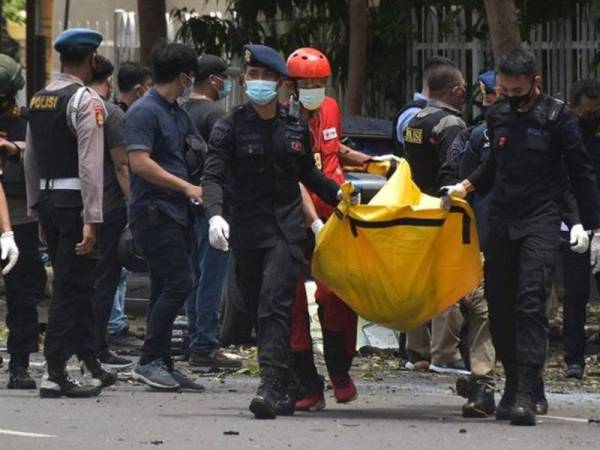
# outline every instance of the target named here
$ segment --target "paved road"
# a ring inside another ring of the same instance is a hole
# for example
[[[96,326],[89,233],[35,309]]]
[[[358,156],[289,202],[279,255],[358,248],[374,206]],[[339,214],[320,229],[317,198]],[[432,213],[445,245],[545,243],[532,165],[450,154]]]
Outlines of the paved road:
[[[600,449],[600,424],[588,423],[589,418],[600,419],[600,393],[586,393],[572,389],[566,394],[550,393],[551,417],[542,419],[536,428],[517,428],[491,420],[466,420],[459,415],[462,399],[451,393],[452,378],[397,371],[379,382],[359,381],[360,398],[350,405],[336,405],[328,392],[328,409],[319,413],[304,413],[271,421],[255,421],[246,408],[257,385],[256,378],[240,376],[227,377],[223,380],[207,377],[202,381],[208,388],[204,394],[148,392],[145,387],[124,381],[95,399],[75,400],[41,400],[35,392],[17,392],[0,389],[0,449],[121,449],[144,448],[173,449],[386,449],[545,449]],[[0,383],[5,384],[5,369],[0,369]]]

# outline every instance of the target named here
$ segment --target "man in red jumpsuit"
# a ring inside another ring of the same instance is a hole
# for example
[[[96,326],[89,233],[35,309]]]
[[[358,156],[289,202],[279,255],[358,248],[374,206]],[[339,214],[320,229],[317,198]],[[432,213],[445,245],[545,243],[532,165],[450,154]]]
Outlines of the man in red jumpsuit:
[[[331,71],[328,59],[318,50],[311,48],[302,48],[292,52],[287,61],[287,68],[293,84],[293,89],[301,105],[301,115],[307,120],[311,133],[312,149],[317,167],[327,176],[339,184],[344,183],[342,165],[360,166],[371,160],[370,156],[353,150],[341,144],[341,115],[337,102],[324,94]],[[339,298],[323,284],[317,281],[316,300],[319,306],[318,312],[323,334],[324,355],[327,368],[333,387],[335,400],[339,403],[347,403],[357,398],[357,389],[349,373],[355,351],[357,320],[355,313]],[[291,338],[292,364],[301,384],[301,392],[295,410],[319,410],[325,407],[323,382],[316,370],[310,334],[306,292],[304,284],[309,267],[303,267],[299,279],[292,317]],[[317,233],[334,210],[315,195],[309,192],[316,214],[311,226],[313,233]]]

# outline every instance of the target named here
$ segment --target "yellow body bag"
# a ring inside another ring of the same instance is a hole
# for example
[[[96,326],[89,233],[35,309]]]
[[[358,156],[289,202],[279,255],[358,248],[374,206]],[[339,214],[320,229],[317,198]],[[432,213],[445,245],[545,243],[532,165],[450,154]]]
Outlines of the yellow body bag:
[[[482,266],[474,214],[466,201],[458,199],[449,200],[448,208],[442,208],[440,199],[423,194],[413,182],[409,165],[405,160],[400,160],[394,173],[369,204],[351,206],[349,200],[352,187],[347,183],[343,188],[345,198],[317,237],[312,266],[314,276],[329,287],[359,315],[368,320],[396,330],[407,330],[422,324],[457,302],[476,287],[482,278]]]

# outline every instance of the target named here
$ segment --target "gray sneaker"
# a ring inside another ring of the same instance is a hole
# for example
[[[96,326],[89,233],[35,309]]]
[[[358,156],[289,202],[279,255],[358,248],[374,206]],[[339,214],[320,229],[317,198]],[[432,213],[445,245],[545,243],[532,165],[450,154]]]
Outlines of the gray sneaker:
[[[165,364],[160,358],[144,365],[138,364],[132,372],[132,379],[138,381],[142,382],[156,389],[165,390],[176,390],[180,388],[180,385],[169,372]]]
[[[182,390],[187,390],[197,392],[204,392],[206,387],[190,379],[177,369],[174,369],[170,371],[171,376],[179,383]]]

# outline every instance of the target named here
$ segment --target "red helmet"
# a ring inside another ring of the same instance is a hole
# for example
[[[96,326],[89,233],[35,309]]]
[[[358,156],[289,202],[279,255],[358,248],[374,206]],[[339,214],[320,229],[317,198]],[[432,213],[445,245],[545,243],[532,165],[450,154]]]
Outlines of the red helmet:
[[[331,70],[329,62],[326,56],[318,50],[313,48],[300,48],[291,53],[287,61],[287,66],[290,78],[325,78],[331,76]]]

